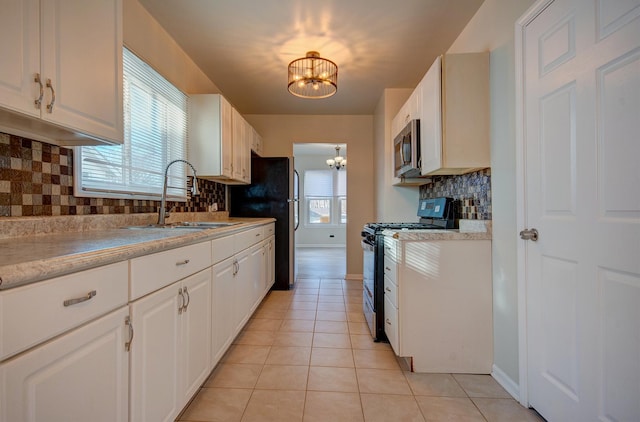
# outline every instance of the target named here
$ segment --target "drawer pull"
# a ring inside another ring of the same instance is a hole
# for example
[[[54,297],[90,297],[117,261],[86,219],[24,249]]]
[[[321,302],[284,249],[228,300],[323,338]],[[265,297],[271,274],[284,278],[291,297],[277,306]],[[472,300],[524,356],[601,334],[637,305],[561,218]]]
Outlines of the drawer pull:
[[[176,263],[175,265],[178,266],[180,266],[188,264],[190,261],[189,259],[185,259],[185,260],[177,262]]]
[[[178,292],[179,299],[180,301],[178,310],[178,314],[182,314],[182,312],[186,309],[184,305],[185,301],[185,297],[183,293],[183,289],[181,287]]]
[[[389,287],[385,287],[385,291],[389,292],[390,294],[391,292],[391,291]]]
[[[187,289],[186,285],[183,290],[183,292],[186,297],[186,302],[183,307],[183,312],[186,312],[188,307],[190,303],[190,296],[187,290]]]
[[[392,270],[388,267],[386,266],[385,266],[385,270],[390,271]]]
[[[91,299],[95,296],[97,295],[97,294],[96,290],[92,290],[84,296],[77,298],[69,299],[64,301],[63,304],[66,307],[70,306],[87,301]]]
[[[134,330],[130,316],[126,316],[125,319],[125,323],[129,328],[129,339],[125,344],[125,351],[130,351],[131,346],[134,336]]]
[[[391,322],[387,317],[385,321],[388,325],[391,325]]]
[[[262,234],[258,233],[254,236],[258,237],[261,236],[261,235]]]

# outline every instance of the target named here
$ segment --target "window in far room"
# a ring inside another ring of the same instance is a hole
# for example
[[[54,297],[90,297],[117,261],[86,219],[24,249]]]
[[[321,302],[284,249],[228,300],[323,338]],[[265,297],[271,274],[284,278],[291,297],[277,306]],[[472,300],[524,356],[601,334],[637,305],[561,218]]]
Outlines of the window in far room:
[[[308,170],[304,172],[304,197],[307,214],[307,219],[305,224],[310,227],[318,227],[337,226],[346,224],[346,220],[347,216],[346,211],[346,171],[326,170]]]

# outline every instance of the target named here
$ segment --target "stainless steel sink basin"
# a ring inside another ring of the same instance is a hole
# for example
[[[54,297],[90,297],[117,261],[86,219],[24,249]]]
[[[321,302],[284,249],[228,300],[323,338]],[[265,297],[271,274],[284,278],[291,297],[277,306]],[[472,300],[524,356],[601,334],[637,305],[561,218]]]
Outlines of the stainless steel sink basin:
[[[169,223],[162,225],[156,224],[152,224],[140,226],[129,226],[125,228],[129,229],[187,229],[198,230],[227,227],[233,225],[240,224],[235,222],[177,222],[175,223]]]

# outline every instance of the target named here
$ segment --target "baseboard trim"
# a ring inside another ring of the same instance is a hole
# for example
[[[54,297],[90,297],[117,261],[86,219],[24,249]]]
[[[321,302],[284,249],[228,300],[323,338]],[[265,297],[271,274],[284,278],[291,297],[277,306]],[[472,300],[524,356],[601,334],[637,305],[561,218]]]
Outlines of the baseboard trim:
[[[346,274],[344,278],[346,280],[351,280],[362,281],[363,279],[363,274]]]
[[[502,370],[494,364],[492,368],[491,376],[517,401],[521,400],[520,399],[519,385],[514,381]]]

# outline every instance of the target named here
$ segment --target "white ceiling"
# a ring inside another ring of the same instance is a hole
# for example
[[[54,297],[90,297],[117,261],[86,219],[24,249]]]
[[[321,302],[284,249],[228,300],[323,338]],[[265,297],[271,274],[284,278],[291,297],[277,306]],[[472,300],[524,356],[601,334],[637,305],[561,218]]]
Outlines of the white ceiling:
[[[372,114],[384,88],[414,88],[437,55],[444,53],[480,6],[484,0],[166,0],[140,0],[141,4],[149,11],[242,114]],[[303,56],[312,49],[338,64],[338,92],[328,99],[302,99],[287,92],[287,63]]]
[[[307,155],[319,155],[326,156],[326,158],[330,158],[336,155],[336,146],[340,146],[340,155],[346,157],[347,155],[347,144],[318,143],[295,143],[293,146],[293,153],[294,157],[297,157]]]

